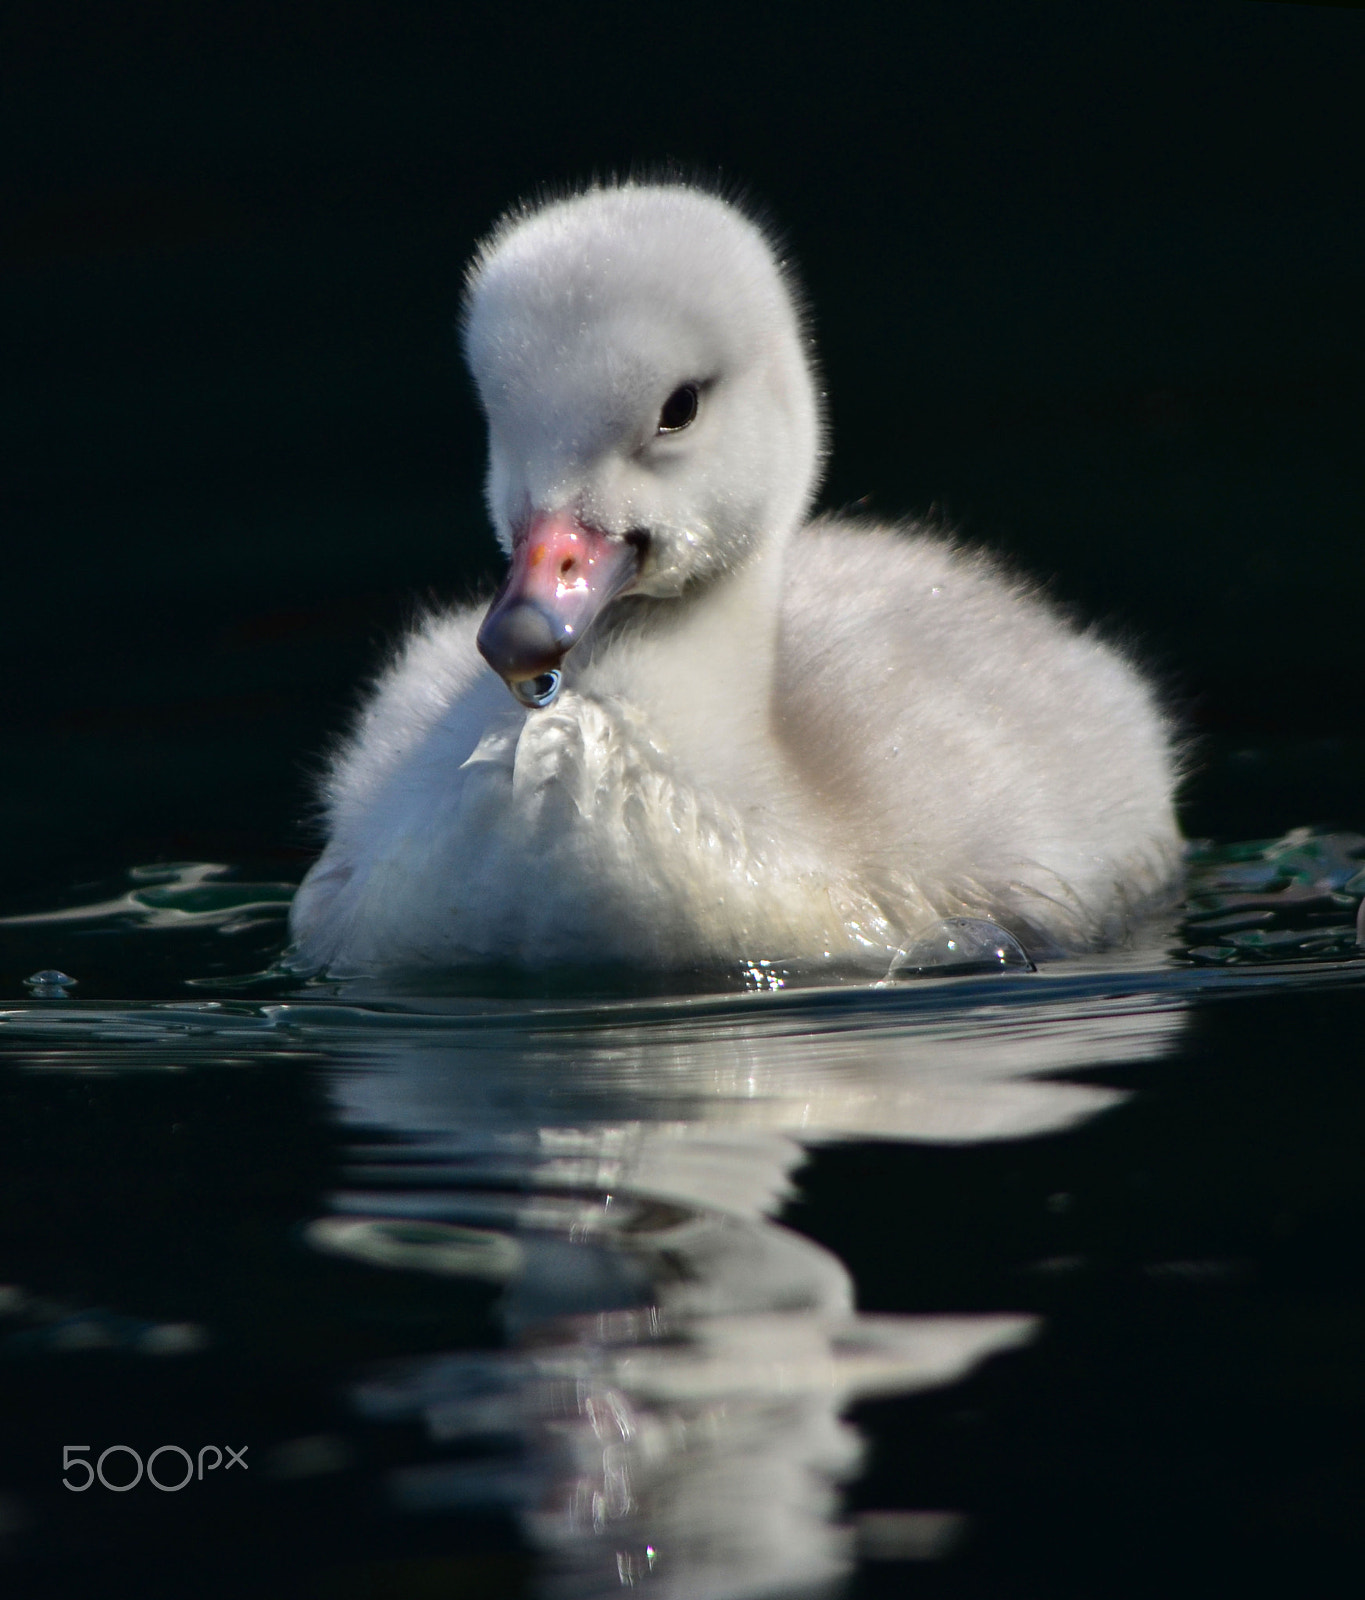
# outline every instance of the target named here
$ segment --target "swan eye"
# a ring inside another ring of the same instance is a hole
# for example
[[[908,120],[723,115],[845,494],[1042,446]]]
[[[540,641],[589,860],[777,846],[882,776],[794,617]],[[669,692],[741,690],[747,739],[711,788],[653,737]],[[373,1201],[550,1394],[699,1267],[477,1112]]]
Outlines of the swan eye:
[[[658,433],[681,431],[695,419],[698,409],[698,386],[690,383],[681,386],[672,393],[661,409],[658,425]]]

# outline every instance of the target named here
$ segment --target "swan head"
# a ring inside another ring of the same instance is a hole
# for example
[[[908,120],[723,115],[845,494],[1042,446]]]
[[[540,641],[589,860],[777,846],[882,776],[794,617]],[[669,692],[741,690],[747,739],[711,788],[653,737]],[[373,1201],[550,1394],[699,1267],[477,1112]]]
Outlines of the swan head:
[[[526,705],[547,704],[557,688],[559,663],[615,595],[630,593],[682,601],[747,565],[767,542],[785,537],[803,518],[816,486],[823,432],[806,331],[787,273],[761,229],[725,199],[683,183],[599,187],[508,216],[482,244],[470,269],[464,320],[465,351],[489,428],[486,499],[495,530],[512,563],[480,631],[480,650]]]

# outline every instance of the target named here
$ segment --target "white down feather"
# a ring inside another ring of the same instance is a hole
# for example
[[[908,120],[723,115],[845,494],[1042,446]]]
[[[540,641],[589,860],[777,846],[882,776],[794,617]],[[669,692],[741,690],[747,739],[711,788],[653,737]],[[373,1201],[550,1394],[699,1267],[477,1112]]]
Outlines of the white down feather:
[[[1081,948],[1120,938],[1168,887],[1179,865],[1170,728],[1146,682],[1115,649],[1070,622],[989,561],[926,530],[804,520],[817,478],[822,436],[806,336],[785,274],[760,230],[721,198],[681,184],[599,188],[509,219],[489,238],[472,267],[465,345],[490,425],[489,508],[505,548],[529,511],[565,508],[613,538],[644,528],[649,537],[637,584],[564,659],[563,691],[547,710],[524,710],[475,649],[481,611],[463,608],[425,622],[385,673],[325,782],[328,845],[296,897],[291,923],[298,961],[335,970],[495,960],[682,966],[739,960],[823,960],[880,967],[925,923],[950,914],[994,917],[1035,947]],[[704,379],[697,423],[675,438],[654,435],[660,393]]]

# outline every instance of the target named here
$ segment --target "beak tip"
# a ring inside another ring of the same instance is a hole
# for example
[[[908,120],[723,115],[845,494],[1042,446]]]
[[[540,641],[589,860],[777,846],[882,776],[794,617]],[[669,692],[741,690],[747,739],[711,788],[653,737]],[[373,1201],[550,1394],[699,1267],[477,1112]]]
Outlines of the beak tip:
[[[638,546],[593,528],[566,513],[537,513],[514,538],[508,577],[489,608],[477,636],[478,649],[491,668],[501,676],[524,704],[548,704],[558,690],[547,687],[549,678],[558,686],[560,665],[568,652],[590,628],[596,616],[635,577],[639,559]]]
[[[532,602],[518,600],[507,604],[495,603],[485,618],[477,637],[478,649],[490,666],[509,683],[534,678],[557,668],[572,640],[562,637],[562,631],[542,608]]]

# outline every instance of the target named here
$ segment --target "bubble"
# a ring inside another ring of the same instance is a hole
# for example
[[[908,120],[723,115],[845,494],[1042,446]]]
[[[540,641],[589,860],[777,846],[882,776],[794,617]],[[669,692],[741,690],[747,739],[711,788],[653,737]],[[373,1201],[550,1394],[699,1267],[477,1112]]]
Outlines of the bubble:
[[[887,976],[962,974],[1010,970],[1035,971],[1034,964],[1013,935],[995,923],[985,919],[956,917],[941,920],[921,928],[893,959]]]
[[[35,998],[69,998],[68,991],[78,980],[56,969],[43,969],[33,974],[24,980],[25,985]]]

